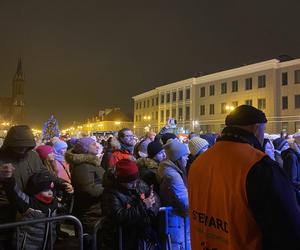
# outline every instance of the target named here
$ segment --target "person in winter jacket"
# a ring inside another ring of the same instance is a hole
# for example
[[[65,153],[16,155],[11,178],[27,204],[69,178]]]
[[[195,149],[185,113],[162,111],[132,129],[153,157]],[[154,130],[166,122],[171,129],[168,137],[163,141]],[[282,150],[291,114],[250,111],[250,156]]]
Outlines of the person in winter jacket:
[[[56,176],[57,176],[57,168],[55,160],[54,155],[53,147],[52,147],[48,145],[39,145],[35,150],[38,154],[44,165],[49,171],[51,173]]]
[[[238,250],[242,249],[261,250],[277,250],[286,249],[293,250],[300,249],[300,212],[293,186],[280,166],[266,155],[262,147],[267,119],[262,111],[248,105],[241,105],[229,113],[225,120],[226,126],[216,144],[198,157],[193,163],[190,169],[188,181],[192,249],[207,249]]]
[[[109,160],[113,152],[117,150],[121,150],[121,145],[118,139],[117,138],[112,136],[113,137],[109,137],[107,141],[107,145],[105,146],[104,153],[102,158],[101,163],[102,168],[106,171],[109,167]]]
[[[298,200],[298,201],[300,205],[300,192],[299,194],[300,188],[300,154],[296,151],[288,146],[288,144],[287,140],[281,138],[277,138],[279,139],[274,140],[277,149],[281,150],[281,154],[282,164],[283,168],[291,181],[294,185]]]
[[[9,201],[16,206],[18,211],[21,215],[19,220],[31,220],[51,217],[56,215],[58,204],[54,194],[54,184],[52,176],[41,173],[35,173],[28,180],[26,189],[26,193],[22,192],[17,185],[14,177],[5,179],[3,186]],[[51,233],[52,245],[55,241],[56,234],[54,225],[52,225],[52,231],[49,231],[50,225],[49,223],[39,223],[34,225],[21,226],[14,242],[16,245],[16,249],[32,250],[51,249],[50,241],[49,239]]]
[[[289,144],[287,139],[281,138],[275,138],[277,139],[273,140],[274,152],[274,157],[276,162],[283,168],[283,162],[282,155],[281,153],[286,150],[290,148]]]
[[[154,230],[153,231],[152,223],[158,212],[160,205],[159,198],[143,181],[138,178],[138,168],[135,162],[127,159],[123,159],[117,162],[115,170],[111,169],[107,172],[104,185],[105,189],[102,198],[102,208],[104,219],[101,234],[101,249],[108,250],[120,249],[120,247],[125,250],[138,250],[142,240],[146,242],[148,249],[152,249],[157,242],[157,237]],[[117,241],[122,232],[122,242]]]
[[[167,158],[160,163],[157,175],[160,188],[160,197],[163,206],[172,206],[174,210],[169,216],[169,221],[168,221],[170,236],[171,234],[172,249],[176,250],[183,249],[190,249],[190,240],[188,220],[188,199],[186,169],[189,152],[187,145],[181,143],[176,139],[169,139],[164,146]],[[186,241],[188,245],[184,245]],[[187,225],[184,224],[186,220]]]
[[[24,125],[18,125],[10,128],[0,150],[0,183],[1,185],[2,177],[13,176],[17,184],[21,191],[24,191],[30,176],[36,173],[41,173],[50,174],[47,169],[42,163],[37,153],[33,151],[35,144],[35,140],[30,128]],[[16,207],[8,202],[6,195],[3,189],[0,185],[0,223],[6,223],[15,221],[16,217]],[[11,233],[2,231],[0,233],[0,248],[9,249],[10,239]],[[67,192],[72,193],[73,189],[71,185],[67,183],[63,180],[56,177],[53,182],[58,189],[65,189]],[[15,171],[12,171],[13,167]]]
[[[130,129],[126,128],[122,128],[118,133],[118,139],[120,143],[121,147],[121,149],[114,150],[110,156],[108,162],[109,167],[114,167],[118,161],[122,159],[126,159],[135,160],[135,156],[134,158],[133,153],[135,142],[133,133]]]
[[[54,153],[55,162],[57,169],[56,168],[57,175],[60,179],[61,178],[70,183],[71,182],[71,178],[70,173],[69,166],[64,157],[68,147],[67,143],[63,141],[58,139],[53,143]]]
[[[96,143],[92,138],[84,137],[77,140],[73,149],[65,154],[66,161],[70,164],[71,176],[71,181],[74,188],[74,203],[73,214],[80,219],[84,228],[84,231],[89,233],[92,231],[95,224],[101,217],[101,204],[100,200],[103,192],[102,180],[104,171],[100,166],[100,161],[97,156],[98,150]]]
[[[136,161],[139,171],[140,180],[141,178],[149,187],[153,186],[154,191],[159,194],[159,185],[157,179],[157,175],[158,167],[159,163],[165,159],[166,155],[162,145],[159,141],[155,140],[154,141],[149,143],[147,148],[147,152],[148,158],[140,158]]]

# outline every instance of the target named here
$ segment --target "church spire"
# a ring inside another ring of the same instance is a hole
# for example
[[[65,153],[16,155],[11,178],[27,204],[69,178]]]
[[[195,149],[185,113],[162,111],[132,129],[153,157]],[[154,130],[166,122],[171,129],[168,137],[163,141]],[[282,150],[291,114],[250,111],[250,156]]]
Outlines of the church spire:
[[[22,68],[22,60],[20,56],[19,58],[17,68],[17,70],[14,77],[14,81],[17,80],[22,80],[24,81],[25,79]]]

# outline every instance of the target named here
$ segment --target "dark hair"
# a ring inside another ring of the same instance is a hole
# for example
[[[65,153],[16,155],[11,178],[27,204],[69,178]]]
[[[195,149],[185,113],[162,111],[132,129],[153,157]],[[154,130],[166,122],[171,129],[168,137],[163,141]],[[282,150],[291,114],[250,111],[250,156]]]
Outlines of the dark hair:
[[[130,131],[132,130],[128,128],[124,128],[118,131],[118,137],[119,139],[124,137],[125,135],[125,133],[123,132]]]

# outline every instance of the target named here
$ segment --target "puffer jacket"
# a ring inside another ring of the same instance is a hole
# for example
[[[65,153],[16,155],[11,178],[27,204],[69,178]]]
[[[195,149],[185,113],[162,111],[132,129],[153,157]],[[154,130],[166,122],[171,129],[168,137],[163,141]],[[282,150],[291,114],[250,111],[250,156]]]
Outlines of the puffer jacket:
[[[170,212],[168,219],[169,230],[171,237],[172,249],[177,250],[185,249],[190,249],[190,233],[189,229],[188,206],[188,195],[186,183],[186,178],[185,174],[176,164],[169,160],[165,160],[160,163],[157,175],[160,187],[160,195],[161,201],[163,206],[170,206],[174,208],[173,212]],[[187,242],[187,248],[185,248],[185,239]]]
[[[71,178],[71,182],[74,188],[74,203],[73,214],[78,217],[81,221],[83,225],[85,232],[90,232],[93,228],[94,224],[100,219],[101,215],[101,203],[100,199],[103,192],[102,180],[104,172],[103,168],[100,167],[100,161],[98,157],[94,155],[88,154],[76,154],[71,151],[66,152],[65,157],[66,161],[70,164]]]
[[[155,200],[156,198],[155,206],[148,210],[139,196],[143,193],[147,198],[150,194],[150,188],[142,180],[138,180],[136,188],[132,190],[127,189],[116,182],[112,173],[112,171],[108,171],[105,175],[105,179],[104,183],[105,189],[102,198],[102,209],[104,217],[102,230],[101,231],[101,249],[110,250],[118,249],[118,232],[119,228],[122,228],[123,240],[123,249],[128,250],[134,250],[138,248],[139,241],[143,239],[147,241],[150,245],[156,241],[157,241],[155,233],[153,230],[152,223],[155,219],[160,206],[160,202],[158,197],[155,193]]]
[[[49,204],[45,204],[38,200],[34,197],[29,196],[25,193],[21,191],[16,182],[15,178],[7,178],[3,184],[3,187],[6,193],[8,199],[10,203],[15,205],[20,215],[18,219],[19,221],[23,221],[46,218],[56,216],[58,204],[56,198]],[[54,244],[56,237],[56,222],[50,222],[49,223],[41,223],[29,225],[26,225],[19,227],[19,234],[15,233],[13,243],[17,250],[21,249],[24,250],[30,250],[51,249],[50,240],[50,234],[52,238],[52,244]],[[32,209],[32,211],[28,213],[28,209]],[[50,223],[52,230],[50,233]],[[40,210],[38,212],[33,210]]]

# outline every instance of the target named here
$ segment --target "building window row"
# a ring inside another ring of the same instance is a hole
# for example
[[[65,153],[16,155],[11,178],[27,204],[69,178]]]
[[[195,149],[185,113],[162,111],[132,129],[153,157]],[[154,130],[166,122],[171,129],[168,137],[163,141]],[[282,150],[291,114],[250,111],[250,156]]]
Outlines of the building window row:
[[[282,110],[286,110],[290,107],[289,106],[288,96],[282,96],[282,102],[281,104]],[[295,109],[296,109],[300,108],[300,95],[295,95],[294,98],[294,103],[295,101],[294,105]]]
[[[258,77],[258,83],[257,87],[260,88],[265,88],[266,86],[266,77],[265,75],[261,75],[259,76]],[[252,79],[251,77],[245,79],[245,90],[249,90],[253,89]],[[238,92],[239,88],[239,84],[238,80],[235,80],[231,82],[231,92]],[[228,93],[227,82],[222,82],[221,85],[221,94],[225,94]],[[209,88],[209,96],[214,96],[215,94],[215,85],[210,85]],[[200,90],[200,97],[205,97],[206,93],[205,87],[201,87]]]
[[[175,91],[171,93],[169,92],[165,94],[160,94],[160,104],[169,103],[172,99],[172,102],[176,102],[177,100],[179,101],[183,101],[184,97],[183,98],[184,90],[179,90],[178,93],[178,95],[176,91]],[[186,88],[188,89],[185,89],[185,100],[190,100],[190,88]]]
[[[143,122],[148,122],[148,123],[154,120],[154,118],[157,122],[158,118],[158,111],[154,112],[156,113],[152,112],[151,111],[151,116],[149,115],[144,115],[138,114],[140,115],[135,115],[135,120],[136,122],[140,122],[145,121]],[[154,116],[155,113],[155,118]]]
[[[163,110],[160,111],[160,122],[162,123],[166,122],[167,119],[172,117],[173,118],[177,119],[178,121],[182,121],[184,120],[189,121],[191,117],[190,112],[190,106],[186,106],[185,109],[185,119],[183,119],[183,109],[182,107],[178,107],[178,113],[176,113],[176,108],[174,108],[170,110],[169,109]]]
[[[237,107],[238,105],[238,101],[233,101],[231,105],[228,105],[228,103],[221,103],[221,114],[224,114],[230,112],[232,109]],[[266,99],[264,98],[260,98],[258,99],[257,100],[257,107],[260,109],[266,109]],[[209,113],[210,115],[214,115],[215,113],[215,104],[209,104]],[[200,105],[200,116],[202,116],[206,114],[205,105]],[[252,100],[245,100],[245,104],[248,105],[252,106]],[[300,94],[299,96],[299,108],[300,106]]]
[[[281,85],[283,86],[288,85],[288,78],[289,80],[288,72],[283,72],[281,75]],[[294,73],[294,82],[295,84],[299,84],[300,82],[300,70],[295,70]]]
[[[155,97],[153,98],[141,101],[135,103],[135,108],[136,110],[144,108],[150,108],[150,104],[151,102],[151,107],[159,105],[158,104],[158,97]]]

